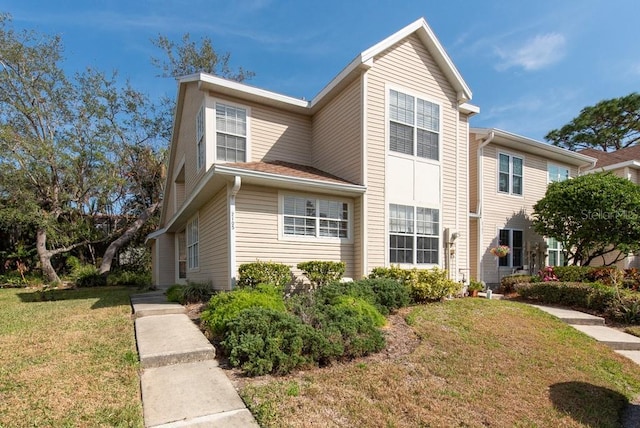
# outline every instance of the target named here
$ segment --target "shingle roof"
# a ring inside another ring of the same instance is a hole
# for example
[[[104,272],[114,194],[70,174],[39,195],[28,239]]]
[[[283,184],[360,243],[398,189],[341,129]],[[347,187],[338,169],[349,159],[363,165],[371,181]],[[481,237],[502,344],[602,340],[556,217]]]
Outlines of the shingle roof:
[[[275,160],[276,161],[238,163],[228,163],[224,166],[235,168],[255,171],[283,176],[307,179],[324,181],[341,184],[356,184],[326,172],[310,166]]]
[[[596,168],[599,168],[633,160],[640,160],[640,145],[636,145],[611,152],[606,152],[590,148],[579,151],[580,153],[596,158],[597,160]]]

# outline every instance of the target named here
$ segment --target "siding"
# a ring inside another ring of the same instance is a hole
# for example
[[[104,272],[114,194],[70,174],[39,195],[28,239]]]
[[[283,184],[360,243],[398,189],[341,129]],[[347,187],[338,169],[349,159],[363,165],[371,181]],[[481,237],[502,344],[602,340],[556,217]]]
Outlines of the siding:
[[[296,266],[299,262],[311,260],[344,261],[347,265],[345,276],[353,277],[355,272],[354,259],[354,245],[350,243],[341,243],[333,241],[324,242],[320,240],[298,241],[288,241],[279,239],[278,228],[278,193],[277,189],[254,186],[243,186],[237,196],[236,201],[236,222],[237,226],[236,245],[236,258],[238,266],[258,260],[265,261],[272,261],[289,265],[298,274]]]
[[[227,192],[226,187],[220,191],[206,204],[199,211],[199,262],[200,266],[197,271],[191,271],[187,273],[188,280],[198,282],[211,282],[215,289],[230,289],[230,280],[228,256],[228,225]]]
[[[155,241],[154,246],[158,253],[158,257],[156,259],[154,254],[153,266],[154,266],[153,272],[154,276],[153,280],[153,284],[160,287],[165,287],[176,283],[176,274],[175,269],[176,265],[175,254],[175,235],[171,233],[166,233],[159,236]]]
[[[442,185],[441,228],[450,227],[455,229],[456,224],[466,232],[468,209],[468,189],[466,177],[467,171],[466,125],[458,128],[458,118],[456,93],[430,54],[417,36],[412,35],[376,57],[373,66],[368,73],[369,85],[367,95],[368,108],[367,115],[368,133],[367,137],[368,161],[368,223],[365,228],[369,234],[368,251],[369,268],[385,265],[386,258],[385,214],[386,210],[385,185],[386,126],[385,119],[385,84],[393,84],[421,94],[439,103],[442,110],[441,136],[442,154],[441,167]],[[466,258],[467,250],[467,237],[462,236],[456,244],[457,252]],[[457,129],[459,141],[455,141]],[[456,150],[457,143],[461,146]],[[456,201],[456,187],[458,192]]]
[[[180,162],[183,156],[185,157],[185,194],[189,196],[204,173],[204,168],[196,173],[196,130],[195,119],[198,111],[204,100],[204,94],[198,89],[197,83],[193,82],[187,84],[185,92],[184,104],[181,114],[180,128],[178,132],[178,138],[174,160],[176,163]],[[177,167],[177,164],[172,167]]]
[[[361,84],[360,79],[356,79],[348,87],[332,100],[317,113],[313,117],[312,135],[313,139],[312,151],[313,155],[313,166],[354,183],[362,184],[362,170],[361,166],[362,152],[361,124],[362,120],[361,100]]]

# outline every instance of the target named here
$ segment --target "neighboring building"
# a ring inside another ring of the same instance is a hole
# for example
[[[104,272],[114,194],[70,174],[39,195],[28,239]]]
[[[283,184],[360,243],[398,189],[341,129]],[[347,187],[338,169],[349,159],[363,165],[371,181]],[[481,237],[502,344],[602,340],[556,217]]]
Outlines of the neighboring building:
[[[558,242],[552,238],[546,239],[535,233],[531,225],[532,206],[545,195],[548,183],[574,177],[593,167],[596,159],[583,153],[578,153],[496,129],[471,128],[469,155],[470,234],[470,276],[494,285],[503,276],[518,271],[537,273],[544,265],[563,265],[563,252]],[[511,252],[505,257],[497,258],[489,251],[498,245],[509,245]]]
[[[420,19],[358,55],[310,102],[205,74],[188,75],[179,80],[176,112],[159,230],[151,235],[154,284],[164,286],[183,281],[210,281],[216,289],[232,289],[240,264],[259,260],[281,262],[293,267],[302,260],[341,260],[347,264],[346,277],[360,278],[376,266],[445,267],[456,280],[470,270],[470,256],[468,162],[470,158],[468,118],[480,110],[469,103],[473,95],[424,19]],[[525,181],[529,166],[529,158],[525,163]]]

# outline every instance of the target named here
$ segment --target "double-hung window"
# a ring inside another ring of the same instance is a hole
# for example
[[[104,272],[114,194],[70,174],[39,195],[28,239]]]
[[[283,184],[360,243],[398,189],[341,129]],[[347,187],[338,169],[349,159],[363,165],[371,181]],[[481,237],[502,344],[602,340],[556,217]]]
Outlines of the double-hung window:
[[[554,238],[547,238],[548,252],[548,266],[564,266],[565,258],[564,250],[561,243]]]
[[[196,119],[196,144],[197,170],[199,171],[205,164],[205,143],[204,139],[205,131],[205,111],[204,106],[201,106],[197,114]]]
[[[218,161],[233,162],[246,162],[247,146],[247,110],[244,108],[233,106],[218,102],[216,102],[216,158]]]
[[[283,234],[286,236],[304,236],[326,238],[334,238],[349,239],[349,204],[343,201],[286,195],[283,198]]]
[[[389,133],[390,137],[389,150],[396,152],[433,160],[439,160],[440,109],[439,105],[392,89],[389,95]]]
[[[498,190],[501,192],[521,196],[523,193],[523,159],[519,157],[501,153],[499,155],[499,179]]]
[[[187,261],[188,269],[191,270],[199,268],[199,228],[198,226],[199,220],[197,216],[188,222],[186,230],[187,240]]]
[[[407,264],[438,264],[439,244],[439,210],[437,209],[393,204],[389,204],[389,262]]]
[[[560,182],[569,179],[569,172],[568,168],[549,164],[548,167],[548,183],[556,182]]]
[[[510,251],[506,256],[498,258],[498,265],[502,267],[519,267],[523,266],[523,230],[501,229],[499,232],[498,240],[499,245],[505,245],[509,247]]]

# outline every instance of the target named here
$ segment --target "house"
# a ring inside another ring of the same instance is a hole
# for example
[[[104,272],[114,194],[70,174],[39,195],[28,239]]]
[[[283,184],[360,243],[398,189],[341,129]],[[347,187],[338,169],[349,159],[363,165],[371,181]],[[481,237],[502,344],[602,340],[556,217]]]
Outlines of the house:
[[[555,239],[541,237],[530,227],[534,204],[544,197],[548,183],[575,177],[594,167],[596,159],[588,154],[574,152],[497,129],[470,128],[469,164],[470,226],[469,240],[470,250],[470,276],[491,284],[498,284],[502,276],[519,271],[536,274],[543,266],[563,265],[562,248]],[[508,245],[511,250],[507,256],[498,258],[489,251],[498,245]]]
[[[260,260],[284,263],[293,267],[299,262],[309,260],[342,260],[347,266],[345,277],[360,278],[376,266],[445,267],[456,280],[470,270],[469,189],[469,118],[480,110],[470,103],[473,94],[424,19],[418,20],[356,56],[315,98],[307,101],[202,73],[180,78],[160,226],[151,236],[154,284],[164,286],[184,281],[211,282],[216,289],[232,289],[240,264]]]

